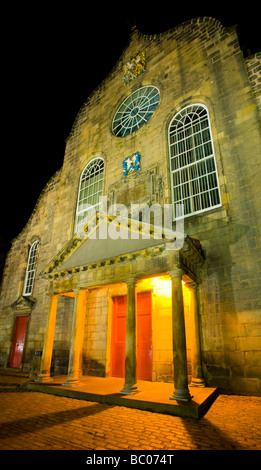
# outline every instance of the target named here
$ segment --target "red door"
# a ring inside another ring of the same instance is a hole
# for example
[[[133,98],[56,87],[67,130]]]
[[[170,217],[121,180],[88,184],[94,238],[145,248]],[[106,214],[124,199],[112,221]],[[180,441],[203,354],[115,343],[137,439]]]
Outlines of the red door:
[[[22,317],[17,317],[16,322],[15,332],[14,336],[13,345],[11,356],[9,364],[9,367],[17,368],[19,367],[21,363],[24,345],[25,338],[26,328],[28,317],[29,316],[20,316]]]
[[[112,328],[111,363],[111,375],[114,377],[125,377],[125,349],[126,327],[127,296],[125,294],[124,296],[113,297],[113,307]]]
[[[152,380],[152,334],[151,311],[151,292],[144,292],[137,294],[137,378],[143,380]],[[116,377],[125,377],[125,349],[126,325],[127,295],[116,297],[113,298],[112,336],[111,351],[111,376]]]
[[[143,292],[137,294],[137,379],[144,380],[152,381],[152,330],[151,307],[151,292]]]

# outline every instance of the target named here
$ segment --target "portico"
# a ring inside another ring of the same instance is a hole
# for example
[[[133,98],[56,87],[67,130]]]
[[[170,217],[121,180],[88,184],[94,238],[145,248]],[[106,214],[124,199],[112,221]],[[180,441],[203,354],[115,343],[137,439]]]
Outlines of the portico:
[[[145,358],[152,357],[152,381],[158,381],[160,376],[166,368],[173,370],[174,393],[167,399],[185,402],[190,401],[192,397],[188,385],[188,366],[184,300],[184,290],[189,300],[185,300],[189,313],[190,359],[193,386],[204,386],[200,350],[198,285],[200,278],[200,271],[204,262],[204,256],[199,243],[186,236],[180,249],[172,249],[176,239],[155,238],[152,225],[149,238],[143,239],[126,238],[121,240],[106,240],[92,236],[97,229],[101,230],[101,225],[117,220],[107,216],[101,220],[99,213],[91,222],[92,230],[88,226],[88,236],[84,236],[87,231],[86,225],[83,233],[75,235],[68,243],[52,260],[40,274],[49,280],[49,289],[50,305],[40,373],[36,382],[49,382],[58,298],[62,296],[69,296],[74,299],[68,367],[68,373],[62,387],[75,387],[81,383],[83,358],[83,352],[86,348],[90,351],[90,343],[94,339],[85,332],[91,331],[90,315],[91,300],[95,292],[104,291],[104,300],[100,302],[100,306],[92,307],[97,319],[103,326],[99,338],[97,332],[92,351],[96,351],[104,365],[104,377],[111,377],[111,368],[113,299],[119,295],[126,296],[126,308],[121,317],[125,330],[124,339],[124,385],[118,392],[123,395],[135,395],[140,392],[137,380],[137,357],[139,363],[150,360]],[[139,307],[139,294],[151,291],[152,305],[152,332],[151,353],[140,353],[137,344],[137,334],[148,329],[149,323],[140,322],[138,312],[144,313],[144,307]],[[162,300],[163,286],[168,286],[165,297],[165,304]],[[130,233],[130,224],[126,223],[126,230]]]

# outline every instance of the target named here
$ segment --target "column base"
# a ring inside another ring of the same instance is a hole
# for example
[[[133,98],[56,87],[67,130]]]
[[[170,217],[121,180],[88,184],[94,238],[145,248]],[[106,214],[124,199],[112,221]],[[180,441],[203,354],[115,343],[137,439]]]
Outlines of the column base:
[[[69,380],[65,380],[67,381],[63,383],[62,386],[73,387],[80,385],[80,383],[78,379],[67,379]]]
[[[203,388],[206,387],[206,383],[205,383],[204,379],[197,378],[193,378],[191,379],[191,383],[190,385],[195,387],[199,387]]]
[[[41,374],[39,376],[34,379],[34,382],[42,383],[46,383],[50,382],[54,381],[52,380],[54,379],[49,376],[51,375]]]
[[[182,401],[186,402],[190,401],[193,397],[192,396],[189,392],[188,390],[179,389],[175,389],[173,394],[172,397],[168,398],[171,400]]]
[[[133,386],[126,384],[125,383],[124,388],[118,393],[125,395],[133,395],[139,393],[140,391],[137,386],[138,385],[131,385]]]

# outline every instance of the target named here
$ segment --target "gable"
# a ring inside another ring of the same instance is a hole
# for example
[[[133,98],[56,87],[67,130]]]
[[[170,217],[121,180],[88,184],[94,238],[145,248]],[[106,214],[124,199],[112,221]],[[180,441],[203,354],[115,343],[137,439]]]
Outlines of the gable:
[[[149,224],[145,224],[135,220],[127,219],[117,216],[110,216],[106,213],[99,212],[93,216],[80,232],[74,235],[61,250],[57,253],[43,270],[39,274],[41,275],[89,265],[125,255],[137,252],[169,243],[173,243],[176,239],[175,232],[169,231],[167,239],[166,232],[159,227],[155,227]]]
[[[60,270],[76,267],[78,267],[105,260],[118,257],[125,254],[128,254],[140,251],[156,245],[162,245],[163,240],[145,239],[140,239],[136,240],[130,238],[126,239],[120,238],[116,240],[109,238],[105,240],[100,238],[94,239],[90,238],[85,241],[61,266]]]

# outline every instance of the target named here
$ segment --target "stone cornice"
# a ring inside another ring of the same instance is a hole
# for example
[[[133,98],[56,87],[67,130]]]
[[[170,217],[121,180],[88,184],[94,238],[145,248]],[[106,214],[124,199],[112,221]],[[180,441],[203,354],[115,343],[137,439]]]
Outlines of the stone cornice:
[[[124,219],[125,229],[133,234],[138,234],[146,232],[148,240],[155,240],[155,245],[145,247],[115,256],[109,256],[99,260],[97,253],[97,261],[85,262],[81,260],[81,265],[68,267],[68,261],[66,266],[66,262],[84,243],[88,243],[88,239],[92,239],[94,232],[98,230],[101,223],[109,224],[113,223],[115,227],[120,227],[124,220],[118,217],[109,215],[105,213],[97,213],[90,220],[81,231],[73,236],[40,273],[39,275],[54,281],[67,282],[71,283],[72,278],[76,283],[75,277],[84,280],[85,284],[92,284],[99,281],[109,282],[110,279],[121,281],[133,275],[148,275],[154,273],[162,273],[180,267],[192,278],[196,278],[197,270],[204,264],[204,255],[200,243],[184,234],[184,240],[181,249],[175,249],[175,243],[179,233],[175,238],[175,232],[171,232],[173,238],[170,238],[170,233],[166,230],[134,220],[128,219]],[[115,245],[117,248],[117,240],[115,240]],[[101,242],[106,243],[106,239]]]

